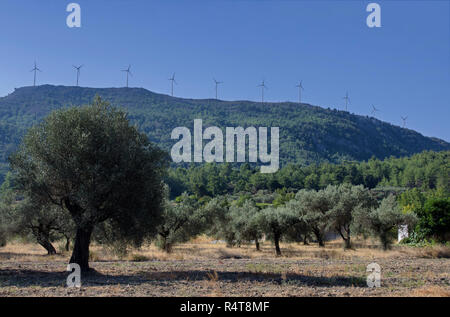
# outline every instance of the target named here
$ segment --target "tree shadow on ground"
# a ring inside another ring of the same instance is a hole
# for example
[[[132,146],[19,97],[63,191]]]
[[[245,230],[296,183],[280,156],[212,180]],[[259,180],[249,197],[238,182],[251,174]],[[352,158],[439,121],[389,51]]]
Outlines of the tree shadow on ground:
[[[103,286],[123,284],[131,286],[145,284],[171,285],[171,283],[180,281],[195,282],[201,281],[233,283],[242,282],[263,282],[277,284],[281,285],[285,283],[300,286],[328,287],[332,286],[355,287],[365,287],[366,283],[364,278],[356,276],[329,276],[331,277],[305,275],[294,273],[278,273],[223,271],[192,270],[182,271],[138,271],[134,274],[104,274],[93,270],[86,274],[82,274],[81,279],[83,287],[96,286]],[[10,286],[23,287],[37,286],[42,287],[58,287],[65,286],[69,272],[56,272],[22,269],[6,269],[0,270],[0,287],[6,287]]]

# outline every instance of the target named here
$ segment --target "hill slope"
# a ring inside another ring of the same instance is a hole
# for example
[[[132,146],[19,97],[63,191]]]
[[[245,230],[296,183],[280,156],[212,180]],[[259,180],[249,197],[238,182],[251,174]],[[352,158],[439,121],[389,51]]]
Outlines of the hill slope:
[[[390,156],[404,156],[427,150],[450,150],[450,144],[442,140],[426,137],[412,130],[404,129],[370,117],[356,115],[343,111],[327,109],[315,106],[287,102],[281,103],[260,103],[248,101],[222,101],[210,99],[200,100],[176,98],[156,93],[140,88],[106,88],[102,89],[44,85],[36,87],[25,87],[17,89],[7,96],[0,98],[0,163],[5,163],[8,155],[15,147],[28,127],[48,114],[52,110],[67,106],[85,104],[91,102],[95,95],[99,95],[114,105],[126,108],[129,114],[129,118],[148,134],[151,140],[168,150],[175,142],[169,138],[172,129],[178,126],[185,126],[192,129],[194,119],[201,118],[204,126],[214,125],[222,128],[240,126],[280,126],[280,159],[282,163],[291,162],[306,164],[325,161],[334,162],[345,160],[366,160],[373,156],[381,159]]]

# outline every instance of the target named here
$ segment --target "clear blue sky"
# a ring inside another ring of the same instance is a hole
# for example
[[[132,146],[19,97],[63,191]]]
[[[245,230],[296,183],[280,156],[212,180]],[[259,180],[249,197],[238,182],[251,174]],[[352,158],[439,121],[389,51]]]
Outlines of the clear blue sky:
[[[377,1],[382,7],[382,27],[369,29],[366,25],[366,6],[370,1],[224,1],[71,0],[47,0],[31,1],[1,0],[0,8],[0,97],[10,93],[16,87],[32,85],[31,69],[35,58],[43,72],[38,74],[38,84],[74,85],[76,77],[72,64],[85,64],[81,74],[80,85],[92,87],[119,87],[125,84],[124,74],[119,71],[131,63],[133,75],[129,86],[140,87],[162,93],[170,93],[169,75],[175,71],[178,84],[175,88],[175,96],[194,98],[214,97],[213,77],[224,82],[219,92],[219,97],[228,100],[244,99],[260,100],[260,91],[256,86],[264,78],[268,87],[266,99],[272,101],[297,100],[296,82],[301,79],[305,87],[303,101],[311,104],[342,109],[344,105],[343,97],[348,89],[351,100],[349,111],[362,115],[370,114],[372,103],[381,110],[376,117],[401,126],[400,116],[408,116],[408,127],[428,136],[436,136],[450,142],[450,1]],[[66,26],[66,5],[71,2],[80,3],[82,11],[82,28],[72,30]]]

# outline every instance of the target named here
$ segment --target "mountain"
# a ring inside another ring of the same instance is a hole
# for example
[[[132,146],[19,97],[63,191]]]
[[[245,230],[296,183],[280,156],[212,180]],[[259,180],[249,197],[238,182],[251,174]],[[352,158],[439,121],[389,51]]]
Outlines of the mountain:
[[[12,93],[0,99],[0,162],[3,173],[7,167],[7,157],[15,148],[28,127],[54,110],[64,107],[90,103],[97,94],[109,101],[114,105],[122,107],[128,111],[130,120],[149,136],[152,141],[169,150],[176,141],[169,139],[172,129],[179,126],[185,126],[193,130],[193,119],[203,119],[203,126],[215,125],[221,128],[243,126],[280,127],[280,163],[294,162],[304,164],[323,162],[339,162],[345,160],[367,160],[373,156],[381,159],[391,156],[406,156],[426,150],[450,150],[450,144],[440,139],[426,137],[417,132],[390,124],[371,117],[357,115],[344,111],[322,108],[317,106],[289,102],[271,103],[263,103],[248,101],[223,101],[211,99],[182,99],[152,92],[142,88],[91,88],[42,85],[43,86],[18,88]]]

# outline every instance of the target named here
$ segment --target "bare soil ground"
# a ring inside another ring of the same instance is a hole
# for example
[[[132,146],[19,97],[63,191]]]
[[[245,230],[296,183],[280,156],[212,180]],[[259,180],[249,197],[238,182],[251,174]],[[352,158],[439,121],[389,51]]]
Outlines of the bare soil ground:
[[[100,246],[93,246],[91,253],[93,273],[82,275],[82,288],[66,288],[68,252],[48,257],[39,245],[18,243],[12,243],[0,249],[0,296],[277,296],[450,296],[450,247],[415,248],[395,245],[392,250],[384,252],[373,243],[360,241],[355,244],[356,249],[343,251],[341,241],[330,242],[324,249],[314,245],[282,244],[283,257],[275,257],[271,242],[263,243],[261,252],[256,252],[253,245],[243,246],[239,248],[228,248],[222,243],[214,243],[208,238],[200,238],[189,243],[176,246],[171,254],[165,254],[151,245],[133,251],[124,258],[119,258]],[[381,288],[370,288],[366,286],[367,264],[377,262],[381,267]]]

